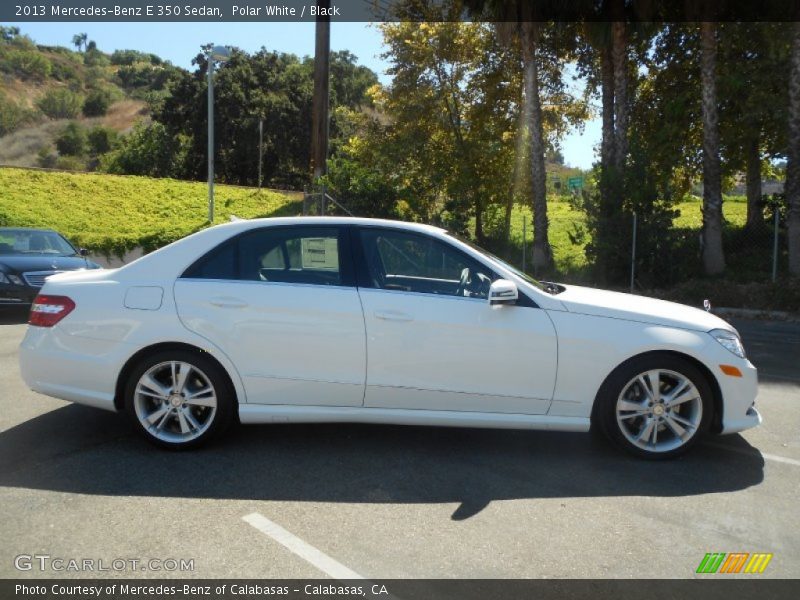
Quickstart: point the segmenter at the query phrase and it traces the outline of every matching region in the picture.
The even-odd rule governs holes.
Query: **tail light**
[[[51,327],[55,325],[75,309],[75,302],[68,297],[52,295],[40,295],[36,296],[31,307],[30,315],[28,323],[31,325],[43,327]]]

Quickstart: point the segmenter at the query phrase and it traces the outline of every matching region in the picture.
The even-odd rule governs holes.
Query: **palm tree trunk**
[[[720,141],[718,123],[718,111],[716,93],[716,58],[717,48],[715,23],[703,21],[700,25],[701,43],[701,74],[702,96],[703,140],[703,243],[702,253],[705,272],[709,275],[721,274],[725,267],[722,239],[722,207],[720,153]]]
[[[788,136],[789,142],[785,189],[788,208],[787,217],[787,228],[789,263],[789,272],[795,276],[800,276],[800,22],[794,22],[793,28],[792,52],[790,62],[789,91],[789,113]]]
[[[750,140],[748,140],[746,150],[746,180],[747,214],[746,223],[745,227],[749,230],[756,230],[761,228],[765,225],[761,201],[762,192],[761,177],[761,160],[758,135],[756,135]]]
[[[546,190],[545,153],[542,123],[542,112],[539,94],[538,67],[536,60],[538,37],[538,24],[530,23],[526,29],[522,38],[525,102],[530,118],[528,122],[530,150],[533,222],[534,233],[532,262],[536,270],[549,268],[552,264],[552,251],[549,243]]]
[[[628,73],[627,46],[626,26],[624,22],[613,22],[612,27],[612,49],[614,96],[614,165],[617,171],[616,176],[621,177],[624,168],[628,147],[627,139],[628,131],[628,108],[627,95]]]

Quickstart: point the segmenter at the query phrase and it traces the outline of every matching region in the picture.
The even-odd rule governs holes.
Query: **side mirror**
[[[488,298],[489,304],[491,305],[514,304],[518,298],[518,290],[516,284],[508,280],[500,279],[491,283]]]
[[[80,248],[79,251],[80,256],[85,257],[86,257],[89,255],[89,251],[85,248]]]

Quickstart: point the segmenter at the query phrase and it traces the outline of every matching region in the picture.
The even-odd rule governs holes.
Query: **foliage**
[[[86,129],[76,122],[70,122],[62,131],[55,142],[59,154],[63,156],[82,156],[86,153],[88,146],[88,141]]]
[[[186,140],[183,136],[173,137],[160,122],[146,124],[139,122],[131,133],[121,138],[115,149],[101,158],[100,169],[109,173],[143,175],[155,177],[174,177],[180,174],[185,160]]]
[[[154,65],[159,65],[163,63],[161,58],[154,54],[142,52],[135,50],[115,50],[110,57],[110,63],[114,65],[131,65],[138,62],[147,63]]]
[[[106,114],[112,102],[112,93],[107,89],[94,89],[88,93],[84,101],[82,111],[85,116],[90,117],[102,116]]]
[[[309,175],[311,114],[313,83],[313,61],[309,58],[300,59],[294,55],[263,50],[251,55],[234,48],[229,60],[215,70],[215,119],[226,126],[216,128],[216,171],[220,180],[243,185],[256,184],[258,172],[258,120],[263,117],[264,126],[263,180],[272,185],[301,187],[308,182]],[[171,93],[154,113],[154,119],[163,125],[172,138],[182,136],[187,141],[185,158],[176,176],[199,180],[206,176],[207,143],[207,92],[206,57],[199,54],[194,61],[198,69],[193,73],[179,72],[170,83]],[[356,64],[354,56],[347,52],[332,52],[330,69],[339,75],[331,80],[331,104],[333,109],[343,104],[354,109],[369,102],[365,91],[378,80],[370,70]],[[334,140],[338,135],[338,123],[333,119],[329,130]]]
[[[92,155],[97,156],[107,153],[116,145],[118,138],[118,134],[116,130],[106,127],[98,125],[90,130],[87,135],[87,139],[89,151]]]
[[[149,251],[181,238],[206,226],[206,184],[200,183],[139,177],[125,177],[96,174],[44,172],[0,167],[0,212],[9,226],[46,227],[58,230],[78,245],[105,254],[122,254],[138,245]],[[295,215],[301,211],[301,203],[298,198],[270,191],[230,187],[221,185],[216,188],[218,221],[225,222],[231,214],[243,218]]]
[[[66,119],[75,118],[80,112],[83,102],[83,96],[65,88],[51,88],[38,100],[37,105],[40,110],[48,117],[52,119]]]
[[[7,95],[0,90],[0,137],[8,134],[35,120],[35,113],[32,111],[8,98]]]

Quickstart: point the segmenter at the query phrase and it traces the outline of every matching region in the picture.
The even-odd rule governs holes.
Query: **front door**
[[[489,284],[498,277],[492,270],[447,242],[425,234],[396,229],[363,227],[359,235],[366,278],[359,289],[365,317],[368,353],[365,406],[369,407],[535,414],[546,414],[552,397],[557,367],[557,347],[555,330],[546,312],[533,306],[490,306],[487,299]]]

